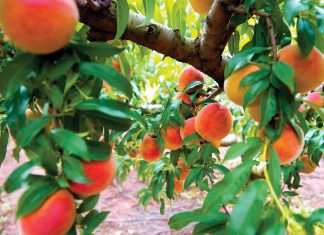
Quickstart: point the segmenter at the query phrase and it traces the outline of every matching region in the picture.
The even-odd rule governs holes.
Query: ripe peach
[[[214,1],[215,0],[190,0],[190,3],[195,12],[199,13],[200,14],[207,14],[210,9],[211,8]]]
[[[82,162],[84,172],[88,179],[92,181],[91,183],[81,183],[70,181],[70,190],[75,193],[82,196],[88,196],[95,195],[99,193],[107,188],[107,186],[111,184],[115,176],[116,172],[116,165],[115,160],[112,155],[108,160],[98,161]]]
[[[75,27],[79,20],[79,16],[78,9],[74,0],[3,0],[0,3],[0,21],[4,31],[10,39],[17,47],[29,52],[37,54],[47,54],[52,53],[64,47],[72,37],[75,31]]]
[[[321,92],[311,92],[313,93],[308,94],[306,98],[305,99],[310,102],[316,105],[321,108],[323,107],[323,98],[320,93]]]
[[[137,158],[138,154],[138,150],[136,149],[132,149],[134,150],[130,150],[128,153],[129,157],[132,158]]]
[[[76,216],[76,208],[73,196],[66,190],[61,189],[56,192],[48,198],[46,200],[40,207],[28,215],[24,216],[19,219],[19,227],[21,235],[64,235],[68,233],[72,226],[75,220]]]
[[[176,99],[181,99],[183,103],[188,104],[186,105],[191,105],[192,101],[191,103],[190,95],[186,93],[179,92],[176,96]]]
[[[306,58],[302,55],[298,45],[290,45],[283,48],[278,52],[279,60],[288,64],[293,68],[295,76],[296,85],[296,89],[297,93],[302,93],[310,91],[314,89],[320,85],[324,82],[324,57],[318,49],[314,48]]]
[[[163,128],[161,131],[162,137],[164,141],[164,147],[167,149],[172,150],[176,150],[182,147],[182,139],[180,133],[180,128],[172,125],[168,125],[166,131]]]
[[[193,82],[198,81],[204,82],[204,78],[201,72],[193,67],[194,66],[189,66],[185,68],[184,68],[180,74],[178,80],[179,86],[178,84],[178,89],[179,91],[183,91],[189,84]],[[186,92],[191,92],[195,90],[199,89],[203,87],[203,85],[199,85],[193,89],[188,89],[190,90]]]
[[[241,106],[243,105],[243,100],[246,93],[250,86],[246,85],[240,87],[240,83],[246,76],[259,70],[261,69],[256,65],[252,64],[247,64],[233,73],[225,80],[224,85],[224,90],[230,100],[235,103]],[[247,105],[250,107],[250,106],[254,106],[260,104],[261,100],[261,96],[259,96],[255,101]]]
[[[311,161],[307,155],[305,155],[301,157],[300,160],[303,161],[304,165],[304,167],[297,170],[301,173],[310,174],[314,172],[317,166],[313,161]]]
[[[209,104],[202,108],[198,113],[196,117],[195,123],[195,127],[198,134],[204,139],[212,143],[216,141],[217,142],[229,134],[232,128],[232,116],[230,111],[226,107],[221,105],[217,103],[212,103],[214,104]]]
[[[183,191],[184,189],[184,181],[182,180],[177,179],[177,177],[174,177],[174,191],[175,193],[179,193]]]
[[[301,129],[302,128],[299,128],[302,136],[301,140],[298,139],[298,136],[294,129],[288,124],[284,127],[282,135],[275,141],[270,145],[274,148],[279,158],[281,166],[282,165],[286,165],[292,162],[298,158],[302,151],[304,146],[304,135]]]
[[[153,162],[159,159],[161,155],[161,151],[160,150],[157,142],[156,139],[149,134],[145,135],[145,136],[140,144],[139,149],[140,154],[145,161],[149,162]]]
[[[249,107],[248,109],[253,120],[257,122],[261,122],[262,115],[261,112],[261,106],[259,105],[255,105],[257,106]]]
[[[106,92],[108,92],[112,91],[112,87],[105,81],[103,81],[102,88],[102,89],[106,89]]]
[[[177,164],[179,167],[178,169],[180,173],[180,180],[184,181],[186,179],[190,172],[190,167],[189,167],[180,159],[179,159]]]
[[[195,128],[195,117],[193,117],[188,119],[184,121],[184,126],[180,128],[180,134],[183,140],[187,137],[197,132]],[[200,142],[200,140],[198,139],[196,140],[190,141],[190,142],[186,144],[188,146],[194,144],[199,144]]]

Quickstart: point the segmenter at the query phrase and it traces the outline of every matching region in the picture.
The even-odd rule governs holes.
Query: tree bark
[[[226,59],[222,58],[222,54],[227,43],[233,31],[233,26],[228,25],[233,12],[226,10],[228,6],[237,4],[238,0],[230,0],[226,1],[216,0],[213,5],[207,16],[203,31],[203,36],[196,38],[189,38],[181,35],[179,30],[169,28],[153,21],[146,25],[142,26],[145,20],[145,16],[130,11],[128,25],[121,39],[129,40],[135,43],[146,47],[177,60],[181,62],[187,63],[213,78],[222,87],[224,79],[224,68],[226,63]],[[95,7],[86,0],[76,0],[79,8],[81,22],[85,23],[91,28],[88,34],[89,41],[105,41],[113,39],[117,30],[117,23],[116,19],[117,5],[113,2],[107,6],[103,6],[99,9]]]

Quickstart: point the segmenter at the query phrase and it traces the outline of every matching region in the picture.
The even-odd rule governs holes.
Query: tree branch
[[[145,16],[131,12],[130,11],[128,25],[122,37],[122,39],[131,41],[151,49],[182,62],[190,64],[199,70],[211,77],[222,86],[224,79],[224,68],[227,60],[222,58],[223,51],[232,33],[233,28],[228,27],[232,12],[227,10],[227,7],[238,2],[237,0],[216,0],[213,5],[207,17],[203,32],[203,36],[195,39],[182,36],[178,30],[169,28],[153,21],[146,25],[142,26],[145,21]],[[90,6],[87,0],[76,0],[79,8],[81,21],[91,27],[88,36],[91,41],[107,41],[114,38],[117,28],[116,14],[117,10],[116,3],[112,2],[106,7],[102,6],[99,11]]]

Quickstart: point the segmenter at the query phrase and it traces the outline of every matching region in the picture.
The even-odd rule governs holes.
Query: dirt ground
[[[144,187],[143,183],[137,180],[136,173],[132,171],[126,181],[121,185],[115,182],[107,190],[102,193],[100,201],[97,206],[97,210],[107,210],[111,212],[107,219],[95,232],[96,235],[100,235],[147,234],[151,235],[190,234],[192,227],[186,229],[179,232],[170,231],[167,224],[168,220],[174,213],[182,211],[195,209],[201,205],[203,198],[202,194],[198,191],[194,189],[189,189],[188,191],[181,193],[178,199],[167,206],[165,215],[160,215],[159,207],[156,203],[151,202],[146,209],[138,205],[137,191]],[[300,194],[292,200],[295,207],[303,210],[310,211],[320,207],[324,207],[324,163],[321,163],[322,168],[318,168],[312,175],[303,175],[301,183],[304,187],[296,191]],[[0,235],[18,235],[18,231],[14,218],[14,212],[17,201],[21,193],[21,190],[10,195],[4,193],[0,194]],[[0,186],[4,182],[10,171],[18,165],[13,159],[7,157],[0,169]]]

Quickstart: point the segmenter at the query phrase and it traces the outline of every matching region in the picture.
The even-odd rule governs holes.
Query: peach
[[[308,94],[306,98],[305,99],[310,102],[316,105],[321,108],[323,107],[323,98],[320,93],[321,92],[311,92],[313,93]]]
[[[102,89],[106,89],[106,92],[111,92],[112,91],[112,87],[105,81],[103,81],[102,88]]]
[[[177,163],[177,166],[179,166],[178,171],[179,169],[180,176],[180,180],[184,181],[186,179],[190,172],[190,167],[188,167],[180,158]]]
[[[257,106],[249,107],[248,109],[253,120],[257,122],[261,122],[262,115],[261,112],[261,106],[259,105],[255,105]]]
[[[176,150],[182,147],[182,139],[180,133],[180,128],[172,125],[168,125],[166,131],[162,129],[161,131],[162,137],[164,141],[164,147],[167,149],[172,150]]]
[[[146,134],[148,135],[145,135],[142,141],[139,146],[139,152],[143,159],[148,162],[153,162],[159,159],[161,155],[161,152],[158,145],[156,138],[152,137],[150,134]]]
[[[190,97],[190,95],[186,93],[179,92],[176,96],[176,99],[181,99],[183,103],[188,104],[186,105],[191,105],[192,103]]]
[[[61,189],[56,192],[46,199],[44,203],[37,209],[31,213],[27,215],[20,218],[18,222],[19,224],[20,234],[25,235],[64,235],[68,233],[74,223],[76,216],[76,208],[73,196],[66,190]]]
[[[182,180],[180,180],[175,177],[174,178],[174,191],[175,193],[179,193],[183,191],[184,189],[184,181]]]
[[[112,64],[112,67],[114,67],[116,71],[117,70],[119,72],[121,72],[121,64],[120,66],[121,62],[121,59],[119,58],[115,59],[117,58],[112,58],[112,62],[111,60]]]
[[[312,160],[311,161],[307,155],[305,155],[301,157],[300,160],[303,161],[304,165],[304,167],[297,170],[301,173],[310,174],[314,172],[317,166]]]
[[[283,48],[278,52],[279,60],[286,63],[290,65],[294,71],[295,78],[296,84],[296,88],[297,93],[304,93],[313,90],[324,82],[324,57],[318,49],[314,48],[306,58],[302,55],[298,45],[290,45]]]
[[[190,0],[190,3],[195,12],[199,13],[200,14],[207,14],[210,9],[211,8],[214,1],[215,0]]]
[[[210,143],[219,142],[223,138],[229,134],[232,128],[232,115],[230,111],[226,107],[221,105],[217,103],[212,103],[214,104],[209,104],[202,108],[198,113],[196,117],[195,123],[195,127],[197,132],[201,137],[207,141],[212,142]]]
[[[5,33],[17,47],[26,51],[37,54],[47,54],[52,53],[62,48],[67,44],[74,34],[76,25],[79,20],[79,15],[77,6],[74,0],[3,0],[0,3],[0,21]]]
[[[27,108],[25,112],[26,117],[27,119],[27,123],[29,120],[41,118],[42,114],[37,110],[34,111],[28,108]],[[54,120],[50,121],[45,127],[45,128],[48,132],[51,131],[54,125]],[[52,109],[50,109],[49,111],[50,115],[52,113]]]
[[[241,86],[240,87],[240,82],[248,75],[257,71],[261,69],[256,65],[252,64],[248,64],[232,73],[225,81],[224,84],[224,90],[229,99],[233,102],[241,106],[243,105],[243,100],[245,95],[247,91],[250,87],[249,85]],[[259,105],[261,101],[261,96],[259,95],[252,103],[248,104],[248,107],[252,106]]]
[[[299,141],[298,136],[295,130],[287,123],[283,130],[283,132],[281,136],[275,141],[271,144],[277,154],[279,158],[281,166],[282,165],[286,165],[296,160],[302,152],[304,145],[304,135],[300,127],[299,129],[301,134],[302,139],[300,140]]]
[[[193,117],[188,119],[184,121],[184,126],[180,128],[180,134],[183,140],[187,137],[197,132],[195,128],[195,117]],[[200,142],[200,140],[198,139],[196,140],[190,141],[190,142],[186,144],[188,146],[194,144],[199,144]]]
[[[183,91],[190,83],[197,81],[204,82],[204,78],[201,72],[193,67],[194,66],[189,66],[185,68],[184,68],[180,74],[178,80],[179,86],[178,84],[178,89],[179,91]],[[200,85],[196,87],[188,90],[187,92],[192,92],[203,87],[203,85]]]
[[[88,179],[92,181],[91,183],[81,183],[70,181],[70,190],[75,193],[82,196],[90,196],[95,195],[106,189],[112,182],[115,176],[116,172],[116,165],[115,160],[112,155],[108,160],[98,161],[82,162],[84,173]]]

